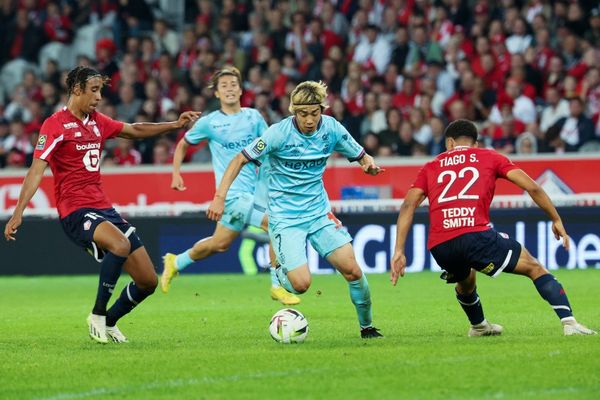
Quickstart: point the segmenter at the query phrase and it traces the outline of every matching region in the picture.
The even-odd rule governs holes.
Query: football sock
[[[364,273],[361,278],[357,280],[348,282],[351,300],[355,307],[360,325],[361,328],[371,327],[372,321],[372,315],[370,291],[369,289],[368,282]]]
[[[193,263],[194,263],[194,261],[189,255],[189,251],[192,249],[189,249],[185,251],[176,256],[176,262],[175,262],[177,270],[181,271]]]
[[[269,268],[270,272],[272,287],[274,287],[276,288],[281,286],[279,282],[279,280],[276,273],[276,269],[274,268]]]
[[[552,274],[548,273],[534,280],[534,284],[538,292],[552,307],[557,315],[561,320],[573,316],[570,304],[569,303],[568,298],[562,286]]]
[[[280,284],[280,286],[284,287],[288,292],[295,294],[300,294],[299,292],[295,290],[290,281],[288,280],[287,275],[283,270],[284,269],[280,267],[275,269],[276,277],[277,277]]]
[[[150,290],[144,291],[139,289],[134,282],[130,282],[122,291],[119,297],[107,312],[106,323],[107,326],[114,326],[119,319],[128,313],[148,296],[152,294],[155,290]]]
[[[106,315],[108,302],[113,292],[121,272],[122,266],[125,262],[127,258],[118,256],[110,252],[106,252],[101,263],[100,267],[99,282],[95,304],[92,313],[98,315]]]
[[[456,291],[456,297],[472,325],[476,325],[482,323],[485,319],[480,299],[475,288],[472,293],[468,294],[460,294]]]

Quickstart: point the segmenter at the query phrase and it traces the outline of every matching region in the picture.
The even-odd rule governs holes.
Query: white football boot
[[[570,318],[565,318],[561,320],[563,327],[564,336],[583,335],[594,335],[598,333],[592,330],[581,324],[576,321],[574,317],[568,317]]]
[[[90,313],[87,318],[87,322],[89,330],[89,334],[92,339],[100,343],[104,344],[108,343],[106,332],[106,316],[101,315],[97,315]]]
[[[471,325],[468,334],[469,337],[492,336],[496,336],[500,335],[503,331],[503,327],[501,325],[489,323],[485,318],[482,323],[475,325]]]
[[[116,343],[127,343],[128,341],[127,337],[122,333],[116,325],[112,327],[108,326],[106,328],[106,334],[109,340],[110,339]]]

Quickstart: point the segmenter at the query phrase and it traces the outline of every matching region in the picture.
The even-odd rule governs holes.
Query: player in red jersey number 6
[[[62,227],[69,238],[89,252],[100,262],[100,278],[95,305],[87,320],[90,337],[100,343],[113,342],[127,342],[126,338],[116,326],[116,322],[147,297],[153,293],[157,285],[157,277],[149,256],[134,228],[116,212],[102,189],[100,181],[100,160],[105,140],[119,136],[128,139],[142,139],[182,128],[199,117],[200,113],[191,111],[182,113],[177,121],[157,123],[125,123],[114,120],[95,110],[101,99],[101,89],[109,80],[92,68],[77,67],[68,73],[67,86],[69,97],[67,106],[52,115],[43,123],[35,150],[33,162],[24,180],[17,205],[4,230],[5,240],[13,240],[21,223],[24,210],[39,187],[45,169],[49,164],[53,174],[57,207]],[[107,305],[123,267],[133,279],[124,289],[111,308],[107,310]]]
[[[436,261],[445,271],[442,276],[450,283],[456,283],[456,297],[471,323],[468,336],[481,336],[500,335],[503,330],[502,326],[490,323],[485,319],[481,303],[476,290],[476,270],[494,278],[503,272],[527,276],[532,280],[538,292],[552,307],[561,321],[565,335],[587,335],[597,333],[575,321],[566,293],[561,284],[519,243],[505,234],[496,231],[490,227],[489,208],[493,197],[496,179],[504,178],[526,191],[540,208],[544,210],[552,222],[552,230],[557,240],[562,237],[564,248],[569,249],[569,239],[558,213],[545,191],[523,171],[513,164],[509,159],[493,150],[477,148],[477,129],[471,121],[458,120],[451,123],[445,131],[446,151],[425,165],[418,174],[401,207],[397,223],[397,236],[394,254],[391,263],[391,281],[395,286],[399,277],[404,276],[406,266],[405,243],[415,210],[425,198],[429,199],[430,228],[428,242],[428,247]]]

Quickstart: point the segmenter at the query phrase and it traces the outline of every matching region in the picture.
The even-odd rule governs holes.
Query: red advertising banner
[[[182,172],[188,190],[181,192],[170,189],[171,171],[169,167],[133,167],[113,168],[103,171],[103,184],[106,192],[113,203],[120,206],[171,205],[201,204],[210,201],[214,195],[215,185],[212,170],[209,166],[189,166]],[[514,158],[515,162],[551,194],[600,193],[600,156],[580,156],[543,156],[532,158]],[[328,167],[324,176],[324,183],[331,200],[343,199],[343,193],[349,189],[364,187],[379,189],[381,197],[403,198],[426,159],[396,160],[389,159],[380,162],[387,172],[376,177],[365,175],[356,164],[350,164],[343,160],[336,160]],[[26,171],[14,171],[0,170],[0,213],[9,212],[15,206]],[[52,175],[48,175],[43,178],[40,188],[29,205],[32,209],[42,210],[55,207],[55,201]],[[523,194],[520,189],[506,181],[499,181],[495,192],[500,195]]]

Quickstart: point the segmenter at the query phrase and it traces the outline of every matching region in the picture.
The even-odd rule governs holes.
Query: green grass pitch
[[[557,317],[527,278],[507,275],[494,280],[479,275],[479,290],[488,320],[504,325],[505,331],[502,337],[467,338],[468,323],[454,297],[453,289],[431,272],[408,275],[392,288],[388,275],[369,275],[376,324],[386,336],[383,340],[361,341],[354,310],[350,302],[346,284],[340,276],[314,276],[312,286],[297,308],[307,316],[310,330],[305,344],[281,345],[271,339],[267,330],[271,315],[283,306],[271,300],[268,293],[269,280],[266,274],[251,277],[238,275],[185,275],[177,278],[169,295],[158,292],[118,324],[131,343],[99,345],[88,339],[85,319],[95,296],[97,277],[5,277],[0,279],[0,399],[369,399],[600,399],[600,337],[564,337]],[[592,328],[600,328],[600,270],[556,271],[568,293],[577,318]],[[122,276],[118,291],[128,280]]]

